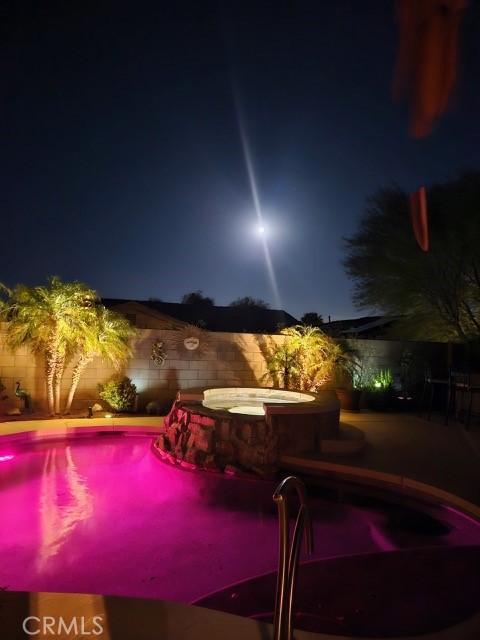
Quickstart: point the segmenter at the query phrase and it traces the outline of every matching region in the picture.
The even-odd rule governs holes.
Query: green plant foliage
[[[57,277],[51,277],[45,286],[30,287],[23,285],[18,285],[12,289],[0,285],[2,296],[0,303],[0,319],[7,321],[6,343],[14,351],[21,346],[28,345],[32,352],[43,357],[45,361],[45,372],[49,410],[51,414],[60,413],[60,394],[62,378],[65,367],[76,348],[78,337],[88,330],[94,318],[97,300],[96,292],[79,282],[64,283]]]
[[[340,344],[324,333],[317,327],[299,325],[284,329],[281,333],[285,338],[284,342],[273,349],[266,359],[268,371],[264,378],[270,380],[275,385],[283,388],[316,391],[333,378],[335,367],[342,366],[347,358],[347,354]]]
[[[118,369],[131,354],[130,342],[136,331],[124,317],[109,310],[100,304],[96,292],[80,282],[63,282],[57,277],[50,277],[46,285],[33,287],[18,285],[11,290],[0,284],[0,319],[7,321],[6,342],[13,351],[26,344],[36,354],[44,358],[48,403],[50,414],[60,414],[62,380],[66,366],[72,360],[76,360],[72,370],[72,379],[65,409],[68,414],[81,375],[87,365],[96,357],[102,358]]]
[[[125,317],[106,308],[102,305],[97,305],[89,325],[78,333],[76,341],[76,352],[77,360],[72,370],[71,382],[64,412],[69,413],[79,381],[86,367],[97,357],[107,362],[117,370],[121,367],[132,354],[131,340],[136,334],[136,330]]]
[[[160,406],[158,402],[154,401],[149,401],[151,402],[148,402],[145,408],[146,413],[149,415],[159,415],[160,411]]]
[[[136,396],[136,387],[129,377],[125,377],[118,379],[113,379],[105,383],[98,385],[100,397],[110,405],[110,407],[116,411],[123,412],[130,411],[134,408]]]
[[[468,341],[478,339],[480,332],[480,172],[469,172],[453,182],[432,186],[428,191],[430,247],[428,252],[421,251],[417,245],[411,228],[409,199],[408,194],[399,189],[391,188],[378,191],[370,200],[357,232],[346,240],[346,258],[344,263],[347,272],[354,282],[354,301],[359,309],[381,309],[384,313],[398,318],[395,332],[411,339],[454,341]]]
[[[301,318],[301,322],[303,325],[317,327],[321,328],[324,323],[322,316],[316,312],[306,312]]]
[[[372,377],[371,386],[371,390],[376,391],[385,391],[391,389],[393,385],[393,378],[391,370],[387,369],[385,370],[380,370]]]

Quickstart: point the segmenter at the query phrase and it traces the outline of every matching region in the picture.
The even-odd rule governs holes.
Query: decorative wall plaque
[[[158,339],[152,344],[151,359],[157,366],[161,366],[165,363],[166,359],[166,354],[164,348],[164,344],[162,340]]]
[[[187,355],[191,355],[195,354],[198,355],[205,352],[208,347],[207,333],[200,328],[194,325],[187,325],[178,332],[178,336],[176,339],[176,347],[178,352]]]
[[[199,349],[198,348],[200,344],[200,339],[195,336],[191,336],[184,339],[183,343],[186,349],[190,351],[195,351],[193,350]]]

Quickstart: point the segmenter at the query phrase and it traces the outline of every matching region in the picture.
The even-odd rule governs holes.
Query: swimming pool
[[[277,563],[277,514],[271,498],[275,482],[185,471],[161,462],[151,453],[151,438],[104,435],[95,437],[42,443],[1,451],[0,474],[0,588],[14,590],[76,592],[145,597],[190,602],[244,580],[275,571]],[[313,559],[416,548],[480,544],[480,530],[478,524],[454,511],[435,506],[416,511],[401,506],[363,503],[341,502],[310,493],[316,549]]]

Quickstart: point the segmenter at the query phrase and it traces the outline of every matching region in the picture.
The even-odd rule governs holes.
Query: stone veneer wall
[[[149,400],[159,400],[167,404],[173,400],[177,390],[194,387],[217,386],[257,386],[262,383],[262,376],[266,372],[265,355],[274,346],[284,339],[279,335],[261,335],[241,333],[204,332],[204,344],[196,351],[188,352],[178,345],[179,331],[160,329],[141,329],[135,343],[134,356],[122,372],[133,380],[138,389],[140,410]],[[42,361],[23,348],[12,354],[5,343],[5,325],[1,325],[0,338],[0,378],[6,388],[5,392],[9,397],[9,405],[20,406],[14,394],[16,380],[31,394],[35,408],[45,408],[46,398]],[[97,383],[104,382],[117,372],[97,358],[86,369],[79,384],[73,408],[83,409],[89,404],[98,400]],[[163,341],[167,358],[163,366],[157,366],[151,359],[152,344],[159,339]],[[68,390],[71,366],[65,372],[63,387],[64,397]]]
[[[183,400],[181,391],[164,421],[162,433],[158,437],[155,444],[158,453],[180,464],[211,470],[228,471],[228,467],[238,467],[262,474],[268,474],[276,471],[279,458],[282,454],[297,455],[321,451],[323,442],[337,439],[339,431],[339,402],[334,391],[321,391],[312,402],[267,405],[265,415],[260,416],[210,409],[202,405],[203,391],[187,393],[188,400]]]

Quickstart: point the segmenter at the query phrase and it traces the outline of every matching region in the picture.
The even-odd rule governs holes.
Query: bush
[[[136,393],[136,386],[127,376],[120,379],[114,379],[99,385],[99,396],[110,405],[113,410],[121,412],[130,411],[135,407]]]
[[[296,389],[308,391],[316,391],[332,379],[336,368],[346,367],[352,357],[342,345],[316,327],[297,325],[297,326],[284,329],[281,333],[285,338],[284,343],[277,345],[267,356],[266,361],[268,373],[263,378],[272,381],[274,385],[289,389]]]
[[[145,408],[146,413],[149,415],[159,415],[160,411],[160,406],[158,402],[154,401],[149,401],[151,402],[148,402]]]

